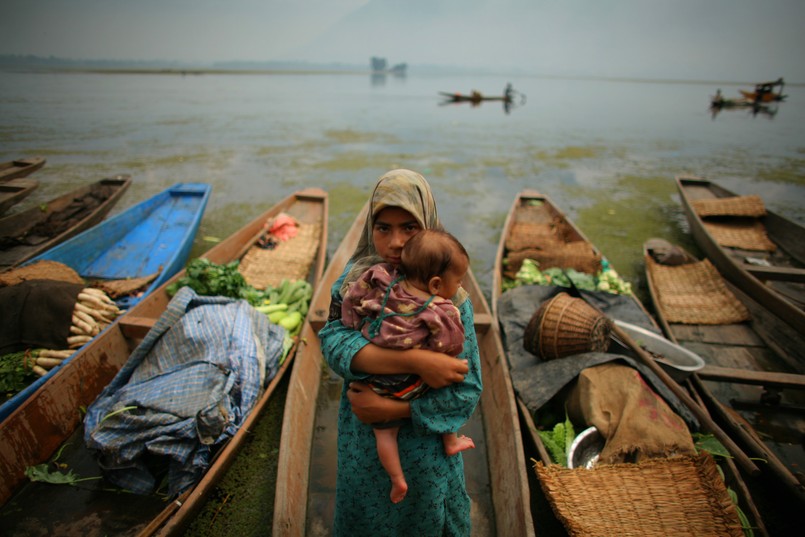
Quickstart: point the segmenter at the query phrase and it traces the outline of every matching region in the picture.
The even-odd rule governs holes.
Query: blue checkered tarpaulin
[[[200,296],[188,287],[183,287],[174,297],[165,311],[113,380],[88,409],[85,421],[85,443],[94,451],[106,478],[116,486],[142,494],[152,493],[159,484],[160,475],[167,467],[168,493],[175,496],[195,484],[205,472],[216,449],[236,432],[268,383],[276,375],[283,350],[284,329],[271,323],[244,300]]]

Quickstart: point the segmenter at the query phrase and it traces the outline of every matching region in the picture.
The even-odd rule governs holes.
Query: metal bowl
[[[577,435],[570,447],[568,455],[568,468],[592,468],[597,462],[605,443],[604,439],[594,426],[586,429]]]

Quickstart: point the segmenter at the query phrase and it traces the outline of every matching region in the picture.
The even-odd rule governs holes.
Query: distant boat
[[[45,163],[47,159],[40,157],[28,157],[14,160],[2,163],[0,163],[0,182],[4,182],[13,179],[26,177],[35,171],[41,168]]]
[[[522,105],[525,101],[525,95],[516,91],[512,88],[511,84],[507,84],[502,95],[483,95],[480,91],[474,90],[467,94],[456,92],[438,92],[447,100],[444,102],[469,102],[475,104],[485,101],[500,101],[507,105],[512,105],[517,97]]]
[[[755,103],[766,103],[778,101],[782,101],[788,96],[781,93],[783,92],[784,82],[782,77],[775,81],[757,83],[754,91],[739,90],[745,99]],[[779,89],[776,93],[773,89],[779,85]]]
[[[440,94],[450,101],[455,102],[467,102],[478,103],[484,101],[500,101],[511,102],[511,97],[504,96],[485,96],[476,91],[472,91],[471,93],[467,94],[458,93],[440,92]]]

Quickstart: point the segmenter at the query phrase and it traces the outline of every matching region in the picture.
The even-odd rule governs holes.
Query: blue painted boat
[[[115,300],[121,309],[129,309],[185,266],[211,193],[211,186],[203,183],[179,183],[152,197],[104,221],[92,228],[32,259],[29,263],[44,260],[60,262],[72,268],[85,280],[118,280],[145,277],[159,273],[141,295],[123,297]]]
[[[140,278],[159,273],[139,296],[125,296],[116,301],[120,309],[129,309],[185,267],[211,192],[211,186],[203,183],[178,183],[158,194],[106,220],[32,259],[26,265],[43,260],[60,262],[72,268],[85,280]],[[54,374],[72,360],[75,353],[0,406],[0,423],[4,420]]]

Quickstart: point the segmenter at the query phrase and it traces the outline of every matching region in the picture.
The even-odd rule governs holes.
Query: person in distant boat
[[[507,83],[507,84],[504,91],[504,101],[508,103],[512,101],[513,95],[513,88],[511,83]]]
[[[380,263],[371,267],[349,286],[343,298],[341,320],[344,325],[361,331],[365,338],[380,347],[396,349],[424,348],[458,357],[463,348],[464,332],[459,311],[450,299],[456,294],[469,267],[469,257],[463,245],[449,233],[426,228],[414,236],[403,246],[399,268],[387,263]],[[395,503],[403,501],[408,489],[398,451],[397,436],[403,419],[373,424],[379,458],[392,483],[390,498]],[[410,401],[422,395],[429,389],[420,376],[408,374],[394,375],[372,375],[367,380],[367,384],[379,395]],[[451,456],[476,446],[471,438],[451,432],[442,434],[445,452]]]
[[[409,239],[426,229],[442,229],[430,187],[423,176],[410,170],[398,169],[384,174],[375,185],[362,235],[343,273],[331,288],[331,305],[328,321],[319,332],[323,356],[332,370],[344,379],[338,417],[338,462],[333,533],[335,537],[389,535],[466,536],[471,534],[470,499],[466,489],[463,454],[450,456],[445,451],[441,435],[459,429],[469,420],[480,398],[482,387],[480,356],[474,325],[473,306],[466,291],[461,287],[451,301],[459,309],[465,334],[462,353],[457,357],[425,349],[386,349],[367,340],[361,332],[345,326],[341,321],[343,296],[351,284],[371,266],[384,261],[396,266],[400,264],[402,249]],[[376,442],[371,423],[404,419],[396,438],[409,489],[404,502],[388,502],[388,477],[378,458],[362,455],[376,450]],[[411,402],[383,397],[372,390],[365,382],[369,376],[380,374],[417,374],[432,388]]]

